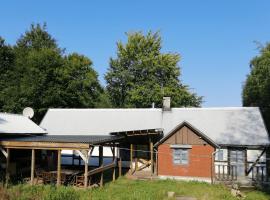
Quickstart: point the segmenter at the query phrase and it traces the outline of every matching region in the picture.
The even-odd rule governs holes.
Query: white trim
[[[192,145],[181,145],[173,144],[169,146],[171,147],[169,148],[178,149],[192,149]]]
[[[75,150],[75,153],[76,151],[86,164],[88,164],[90,155],[91,154],[91,150],[87,150],[87,154],[84,153],[80,150]]]

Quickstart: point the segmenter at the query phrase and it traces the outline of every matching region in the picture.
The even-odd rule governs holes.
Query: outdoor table
[[[64,183],[72,181],[73,178],[80,173],[82,172],[78,170],[62,169],[61,172],[61,182]],[[56,180],[57,175],[57,171],[50,171],[49,173],[53,175],[55,178]]]

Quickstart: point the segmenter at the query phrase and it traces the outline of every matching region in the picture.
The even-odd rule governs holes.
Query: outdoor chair
[[[85,179],[84,175],[78,175],[80,176],[76,175],[75,178],[75,184],[74,185],[78,187],[83,187],[84,185],[84,177]],[[92,185],[91,184],[91,178],[93,177],[89,176],[88,177],[88,186]]]
[[[44,171],[43,170],[38,168],[38,169],[35,170],[36,181],[35,179],[36,183],[37,184],[38,184],[40,180],[41,181],[43,182],[43,178],[42,174]]]
[[[84,176],[75,176],[75,186],[80,187],[84,186]]]
[[[48,172],[42,172],[42,176],[43,182],[44,184],[48,184],[49,183],[50,184],[54,182],[55,182],[56,178],[55,177],[52,173]]]
[[[61,181],[60,181],[62,185],[66,184],[67,178],[66,174],[65,173],[61,173],[60,175]]]

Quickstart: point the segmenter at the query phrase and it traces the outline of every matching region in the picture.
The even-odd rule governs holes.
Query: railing
[[[239,166],[235,165],[228,165],[227,163],[223,162],[218,162],[220,163],[215,163],[215,170],[214,168],[215,174],[215,180],[218,181],[225,181],[223,182],[230,181],[235,181],[239,179],[240,177],[242,178],[243,176],[249,179],[250,181],[258,183],[266,182],[270,182],[270,179],[267,173],[267,169],[265,163],[258,163],[258,164],[254,166],[252,162],[248,162],[247,171],[243,172],[246,174],[243,174],[239,172],[241,174],[238,174],[239,169],[237,167]]]
[[[257,182],[266,182],[270,181],[269,177],[267,176],[267,172],[265,164],[264,166],[256,166],[252,167],[251,172],[252,181]]]
[[[233,181],[237,180],[237,166],[235,165],[218,164],[217,164],[215,166],[215,177],[217,181]]]

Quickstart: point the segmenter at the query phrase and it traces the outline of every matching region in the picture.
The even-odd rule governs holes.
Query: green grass
[[[111,200],[152,200],[150,199],[159,200],[165,200],[168,191],[173,191],[180,196],[188,196],[195,197],[199,200],[236,200],[237,198],[232,197],[229,190],[225,187],[221,185],[210,185],[206,183],[177,181],[169,180],[147,181],[138,181],[128,180],[124,178],[120,178],[115,182],[106,184],[103,188],[89,189],[85,190],[71,187],[65,187],[63,186],[58,188],[49,185],[43,186],[31,186],[23,184],[12,186],[6,189],[0,186],[0,200]],[[270,195],[259,191],[253,191],[245,193],[247,196],[246,200],[270,200]]]

